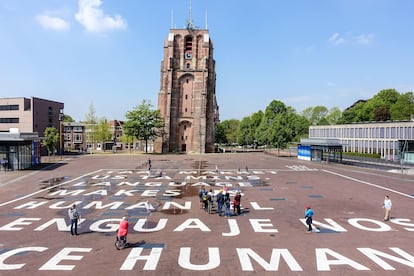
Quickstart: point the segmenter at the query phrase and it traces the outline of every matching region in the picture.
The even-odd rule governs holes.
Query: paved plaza
[[[90,275],[94,273],[101,275],[225,275],[379,275],[414,275],[414,248],[412,244],[414,228],[414,176],[410,175],[341,165],[301,161],[291,157],[282,158],[262,153],[228,153],[222,154],[184,155],[133,155],[121,154],[66,156],[43,169],[17,172],[0,172],[0,275]],[[231,195],[241,191],[242,215],[218,216],[215,203],[212,214],[206,213],[200,206],[198,193],[202,185],[216,193],[226,186]],[[114,245],[118,224],[123,216],[129,217],[128,249],[117,250]],[[77,204],[81,217],[78,236],[71,236],[68,209],[73,203]],[[308,204],[314,211],[314,232],[308,234],[303,212]],[[390,221],[383,221],[384,213],[382,206],[385,195],[389,195],[393,203]],[[147,159],[151,159],[151,171],[147,170]]]

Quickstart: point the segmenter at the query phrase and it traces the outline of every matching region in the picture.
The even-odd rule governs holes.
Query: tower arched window
[[[187,36],[185,39],[185,50],[186,52],[190,51],[191,53],[192,49],[192,40],[193,40],[191,36]]]

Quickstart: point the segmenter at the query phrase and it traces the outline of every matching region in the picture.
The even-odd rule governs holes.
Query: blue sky
[[[273,100],[279,100],[301,112],[304,108],[320,105],[345,109],[359,99],[368,99],[383,89],[394,88],[401,93],[414,90],[414,30],[412,20],[414,0],[297,0],[293,1],[265,0],[248,1],[240,0],[192,0],[192,17],[195,25],[201,28],[208,28],[213,42],[217,76],[216,91],[221,120],[240,119],[265,108]],[[83,120],[92,103],[98,117],[123,120],[125,113],[140,104],[142,100],[149,100],[156,108],[160,83],[160,66],[163,55],[163,44],[171,27],[184,28],[189,12],[189,0],[41,0],[0,0],[0,97],[37,97],[65,103],[65,112],[77,121]]]

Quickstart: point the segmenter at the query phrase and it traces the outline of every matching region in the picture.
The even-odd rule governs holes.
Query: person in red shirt
[[[233,206],[233,213],[236,215],[240,215],[241,213],[240,205],[241,203],[241,196],[240,192],[237,192],[235,196],[234,195]]]
[[[124,216],[120,222],[119,227],[117,233],[117,242],[121,241],[121,245],[124,246],[126,245],[128,230],[129,225],[128,221],[129,220],[125,217]]]

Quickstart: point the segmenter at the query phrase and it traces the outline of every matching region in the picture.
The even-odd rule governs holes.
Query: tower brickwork
[[[184,29],[171,29],[164,45],[164,57],[161,63],[161,70],[160,89],[158,97],[158,108],[165,122],[162,138],[157,141],[155,148],[155,152],[174,152],[205,153],[214,152],[215,125],[219,119],[218,106],[216,101],[215,86],[216,81],[215,64],[213,56],[213,45],[207,29],[195,29],[191,26]]]

